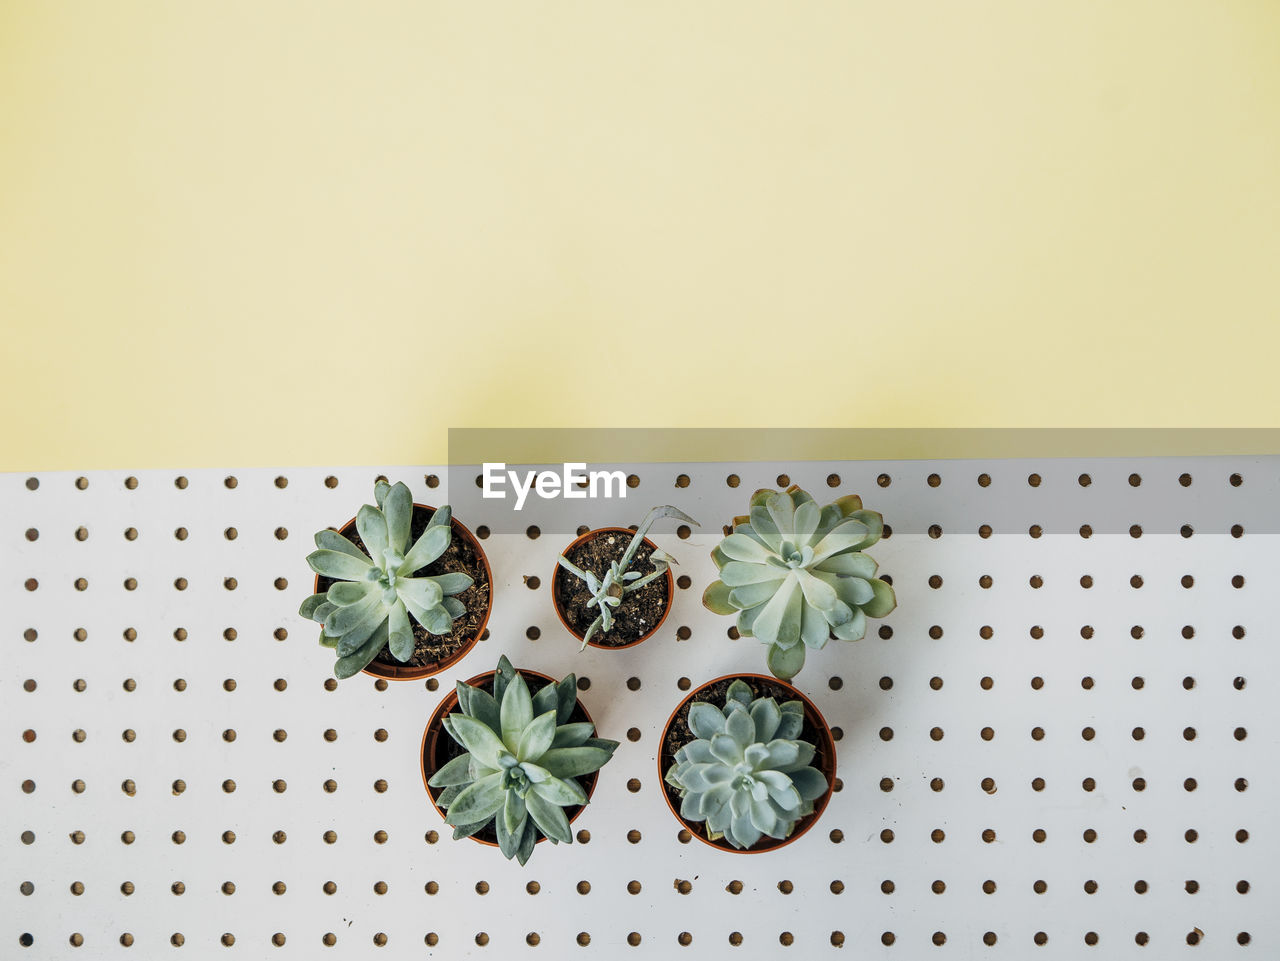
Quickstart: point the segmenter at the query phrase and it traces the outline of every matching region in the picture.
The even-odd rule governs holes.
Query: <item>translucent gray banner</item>
[[[457,518],[495,533],[542,533],[571,538],[581,527],[635,526],[652,506],[671,503],[700,521],[703,532],[717,532],[746,511],[753,491],[798,484],[823,504],[845,494],[859,494],[866,508],[881,512],[895,534],[927,534],[1125,536],[1267,533],[1280,532],[1280,430],[785,430],[674,429],[451,429],[447,493]]]

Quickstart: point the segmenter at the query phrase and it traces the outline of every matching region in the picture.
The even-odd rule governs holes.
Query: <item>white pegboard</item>
[[[0,835],[0,958],[313,957],[521,956],[770,958],[800,956],[1057,958],[1273,955],[1277,952],[1275,774],[1280,659],[1267,609],[1276,573],[1277,458],[631,466],[640,481],[625,503],[584,505],[583,523],[636,523],[649,505],[672,502],[704,522],[686,541],[662,526],[650,536],[679,559],[692,585],[678,590],[662,634],[627,652],[579,651],[557,620],[548,592],[556,554],[572,537],[494,534],[483,542],[495,577],[491,636],[435,684],[354,678],[328,690],[333,658],[295,611],[313,581],[303,560],[315,529],[342,523],[370,498],[377,473],[408,482],[419,502],[446,502],[445,486],[427,489],[425,468],[220,471],[167,472],[64,474],[3,475],[0,754],[5,829]],[[797,681],[838,730],[840,791],[808,835],[773,855],[736,855],[682,842],[662,797],[654,758],[662,725],[683,694],[677,682],[764,668],[760,644],[726,637],[730,622],[701,608],[700,591],[716,574],[707,553],[730,518],[705,513],[734,471],[741,501],[785,472],[819,497],[856,491],[897,530],[871,550],[896,587],[900,607],[857,644],[834,643],[811,657]],[[590,843],[539,848],[525,869],[470,841],[454,842],[425,796],[417,760],[423,725],[452,682],[492,668],[504,652],[519,666],[591,679],[581,696],[603,735],[622,742],[574,830],[590,831]],[[1184,537],[1147,508],[1158,491],[1191,528]],[[1036,538],[1025,532],[1049,512],[1063,521]],[[475,531],[487,518],[458,517]]]

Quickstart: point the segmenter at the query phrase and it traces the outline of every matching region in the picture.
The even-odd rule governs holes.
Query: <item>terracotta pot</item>
[[[600,643],[594,639],[587,646],[604,650],[623,650],[633,648],[657,633],[667,618],[675,596],[675,583],[670,568],[663,577],[651,583],[665,582],[667,590],[667,601],[657,622],[651,629],[637,639],[621,645],[609,645]],[[561,608],[558,598],[559,586],[564,578],[573,576],[557,563],[551,579],[551,595],[558,618],[567,631],[580,640],[585,634],[571,625]],[[636,532],[628,528],[618,527],[609,527],[591,530],[578,537],[561,553],[567,557],[581,544],[600,535],[613,533],[624,535],[627,544]],[[641,540],[650,550],[657,550],[656,545],[646,537]]]
[[[489,603],[472,637],[457,651],[440,661],[427,665],[389,664],[373,660],[361,672],[376,678],[400,680],[419,680],[439,673],[458,663],[475,645],[485,630],[492,607],[492,573],[483,548],[469,529],[454,517],[451,521],[451,536],[466,541],[479,560],[486,581],[490,586]],[[352,535],[358,535],[354,517],[339,529],[340,534],[350,540]],[[322,579],[331,585],[335,580],[316,574],[312,593],[320,593]],[[433,513],[437,509],[429,505],[414,503],[414,514],[421,510]],[[411,615],[411,623],[418,623]]]
[[[739,673],[721,676],[703,684],[689,693],[670,715],[664,727],[659,744],[658,773],[664,799],[673,815],[694,838],[716,849],[738,854],[762,853],[783,847],[795,841],[813,826],[824,811],[833,793],[836,779],[836,759],[835,744],[828,724],[810,699],[790,685],[771,676]],[[814,802],[814,812],[800,819],[789,837],[780,840],[764,836],[748,849],[737,849],[724,839],[713,841],[706,837],[704,822],[692,822],[680,817],[678,795],[674,798],[675,790],[665,780],[666,771],[675,763],[674,755],[666,750],[667,735],[680,711],[694,701],[698,694],[717,684],[738,679],[750,682],[763,682],[787,689],[786,697],[776,697],[779,701],[798,700],[803,703],[806,722],[816,730],[814,767],[818,768],[827,780],[827,792]]]
[[[424,731],[420,754],[420,770],[427,796],[443,820],[446,811],[435,804],[435,799],[443,790],[430,787],[428,781],[449,758],[445,755],[446,745],[455,743],[442,726],[444,717],[457,710],[459,704],[456,689],[446,695],[433,713]],[[530,691],[535,694],[543,685],[534,686],[531,682],[538,680],[548,683],[556,683],[554,679],[542,673],[526,669],[517,669],[530,685]],[[590,800],[598,780],[599,770],[576,778]],[[465,681],[469,686],[485,686],[483,682],[491,682],[497,672],[490,670]],[[570,720],[594,722],[579,698]],[[580,815],[585,805],[567,809],[566,813],[570,824]],[[474,835],[470,839],[488,846],[497,847],[497,843]],[[542,843],[546,838],[540,835],[535,843]]]

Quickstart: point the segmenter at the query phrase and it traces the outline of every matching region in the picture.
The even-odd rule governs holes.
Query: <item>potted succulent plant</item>
[[[504,856],[525,865],[538,841],[573,843],[569,825],[588,802],[601,768],[612,756],[620,742],[595,737],[594,723],[576,697],[576,677],[572,673],[559,682],[533,671],[516,670],[504,655],[495,670],[458,684],[435,711],[424,733],[421,756],[423,779],[432,802],[452,827],[454,839],[469,837],[498,847]]]
[[[651,509],[634,533],[626,528],[600,528],[583,533],[560,555],[552,577],[552,598],[563,626],[586,646],[613,649],[634,646],[656,633],[668,614],[675,587],[669,567],[676,561],[644,536],[658,518],[673,517],[696,526],[698,522],[669,504]]]
[[[438,508],[413,503],[408,486],[380,481],[375,486],[376,506],[364,504],[355,518],[336,531],[326,528],[315,535],[316,550],[306,560],[316,575],[314,593],[303,602],[298,613],[322,625],[320,644],[336,651],[335,677],[345,678],[362,671],[378,677],[412,680],[437,673],[459,660],[479,640],[489,616],[491,575],[486,556],[472,533],[452,517],[449,505]]]
[[[834,789],[836,760],[832,732],[812,702],[786,684],[760,674],[720,677],[694,690],[676,708],[664,729],[658,761],[668,807],[695,837],[722,850],[756,852],[778,848],[800,837],[821,815]]]
[[[749,515],[734,518],[734,528],[711,553],[720,575],[703,593],[704,606],[719,614],[736,615],[739,635],[757,638],[768,645],[767,666],[776,677],[789,680],[803,668],[807,648],[822,649],[829,639],[858,640],[866,634],[866,617],[884,617],[897,606],[892,586],[876,577],[877,563],[862,551],[879,540],[884,526],[880,513],[864,510],[858,496],[848,495],[820,508],[809,494],[794,485],[782,492],[762,488],[751,497]]]

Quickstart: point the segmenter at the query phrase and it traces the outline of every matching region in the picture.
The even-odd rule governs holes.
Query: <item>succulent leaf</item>
[[[754,737],[757,742],[768,742],[773,738],[781,721],[782,713],[775,700],[763,698],[753,703],[750,709],[750,716],[755,728]]]
[[[563,748],[576,747],[584,744],[594,731],[594,725],[589,722],[580,722],[556,726],[551,748]]]
[[[869,582],[874,594],[874,599],[862,607],[867,616],[876,617],[882,617],[892,612],[896,606],[896,598],[892,587],[884,581],[879,579],[874,579]]]
[[[396,581],[396,591],[400,598],[407,603],[412,603],[423,611],[433,609],[443,599],[444,593],[436,579],[431,577],[398,577]]]
[[[455,595],[464,591],[474,583],[473,579],[464,572],[451,572],[426,578],[437,585],[443,595]]]
[[[555,710],[536,716],[521,732],[515,753],[517,758],[521,761],[541,758],[552,745],[556,735]]]
[[[532,696],[532,706],[534,717],[549,711],[557,711],[557,723],[559,723],[558,712],[559,698],[556,684],[547,684]]]
[[[738,609],[729,602],[730,587],[721,580],[715,580],[705,589],[702,601],[705,607],[715,613],[723,615],[734,615]]]
[[[770,647],[767,657],[767,664],[772,674],[780,679],[787,680],[799,673],[803,666],[806,658],[806,645],[798,644],[790,648],[785,648],[775,645]]]
[[[389,489],[386,495],[380,503],[385,520],[385,526],[387,533],[387,546],[397,554],[403,555],[406,550],[411,531],[411,523],[413,504],[410,492],[405,484],[398,484]]]
[[[320,549],[309,554],[306,559],[313,571],[327,577],[350,580],[363,580],[373,565],[368,557],[357,557],[347,553],[325,549]]]
[[[411,627],[407,610],[403,602],[398,600],[392,605],[388,613],[388,647],[392,655],[402,662],[407,662],[413,654],[415,645],[415,638]]]
[[[501,739],[512,753],[516,753],[516,747],[524,730],[533,721],[532,699],[523,675],[518,674],[509,682],[500,705]]]
[[[357,530],[369,557],[374,559],[375,564],[383,557],[388,546],[388,532],[386,519],[381,510],[368,504],[362,506],[357,514],[356,521]]]
[[[567,723],[576,705],[577,678],[575,673],[570,673],[556,685],[558,702],[557,715],[557,724]]]
[[[561,805],[544,797],[536,790],[527,795],[526,801],[529,813],[540,831],[547,837],[563,843],[571,843],[572,839],[567,817]]]
[[[483,822],[494,816],[504,805],[507,793],[502,787],[503,773],[494,773],[474,782],[456,797],[448,810],[451,821],[469,824],[479,821]]]
[[[612,755],[612,751],[604,748],[584,744],[576,747],[560,748],[550,748],[540,759],[541,765],[554,777],[563,779],[585,775],[601,768]]]
[[[398,565],[397,574],[410,575],[426,566],[443,554],[451,542],[451,528],[447,526],[429,526],[405,555],[403,561]]]
[[[463,754],[451,760],[439,768],[432,776],[428,782],[429,786],[436,787],[443,787],[469,783],[473,779],[470,775],[471,755]]]
[[[299,615],[307,619],[312,619],[317,608],[322,604],[326,602],[326,594],[314,594],[308,596],[301,604],[299,610]]]
[[[368,560],[367,556],[354,544],[335,530],[323,529],[315,534],[314,539],[317,548],[339,552],[348,554],[353,557]]]
[[[386,622],[382,622],[373,632],[361,647],[352,653],[343,656],[339,651],[339,657],[335,664],[335,677],[340,680],[358,673],[368,665],[386,643],[388,638]],[[337,642],[340,647],[341,639]]]
[[[481,763],[490,768],[500,768],[500,755],[509,752],[506,745],[490,727],[477,719],[460,714],[452,714],[452,734],[465,749]]]
[[[587,800],[586,794],[573,778],[564,779],[551,777],[543,781],[534,784],[531,792],[544,800],[560,806],[578,805],[585,804]]]
[[[693,704],[688,715],[688,726],[698,738],[709,741],[714,735],[724,733],[726,720],[723,712],[706,702],[699,701]]]

